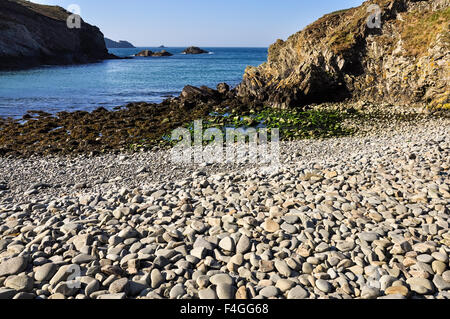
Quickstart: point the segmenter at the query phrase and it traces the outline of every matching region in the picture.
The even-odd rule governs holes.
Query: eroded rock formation
[[[281,108],[297,107],[312,102],[324,102],[349,98],[358,100],[406,105],[420,105],[448,107],[450,91],[450,35],[449,31],[450,11],[450,0],[369,0],[358,7],[329,14],[308,26],[285,41],[279,40],[269,48],[268,61],[260,66],[247,68],[243,81],[236,92],[250,103],[262,103]],[[375,4],[381,8],[381,28],[373,27],[373,23],[367,23],[369,17],[376,17]]]

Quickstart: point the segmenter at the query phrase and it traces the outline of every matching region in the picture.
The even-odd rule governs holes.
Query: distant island
[[[121,40],[119,41],[118,42],[105,37],[105,44],[107,48],[134,48],[136,47],[132,44],[130,42]]]
[[[198,47],[192,46],[190,47],[189,47],[182,52],[184,54],[205,54],[209,53],[209,52],[202,49]]]

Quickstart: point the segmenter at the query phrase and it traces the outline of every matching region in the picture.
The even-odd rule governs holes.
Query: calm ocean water
[[[267,48],[204,48],[212,54],[196,55],[185,55],[181,54],[184,48],[165,48],[175,55],[171,57],[147,58],[136,58],[129,60],[111,60],[93,64],[74,66],[46,66],[23,71],[0,72],[0,117],[20,117],[28,110],[41,110],[53,113],[61,111],[92,110],[101,106],[109,109],[130,102],[144,101],[149,102],[159,102],[169,95],[178,95],[186,84],[197,86],[204,85],[214,87],[221,82],[226,82],[231,85],[236,85],[241,81],[244,70],[249,65],[257,66],[265,61],[267,57]],[[111,53],[124,57],[134,54],[144,49],[160,51],[160,48],[138,48],[134,49],[110,49]]]

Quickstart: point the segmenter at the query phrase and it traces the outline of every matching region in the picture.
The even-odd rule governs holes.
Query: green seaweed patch
[[[296,110],[282,110],[270,108],[265,108],[260,111],[250,111],[246,113],[215,112],[210,114],[202,120],[202,125],[203,133],[208,129],[213,128],[217,128],[222,131],[225,137],[226,128],[242,129],[255,128],[256,130],[267,129],[269,139],[271,129],[278,129],[280,134],[280,140],[287,140],[340,137],[350,135],[354,133],[354,129],[348,129],[342,123],[350,114],[337,111],[323,110],[308,110],[304,111]],[[163,144],[170,145],[175,145],[178,141],[172,141],[170,134],[167,134],[162,137]],[[194,134],[194,121],[185,123],[184,128],[188,129],[193,140]],[[213,141],[203,141],[206,144]]]

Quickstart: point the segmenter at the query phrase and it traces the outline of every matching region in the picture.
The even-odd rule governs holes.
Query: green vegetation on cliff
[[[38,4],[28,1],[24,0],[6,0],[9,1],[16,2],[25,7],[37,13],[48,17],[57,20],[65,21],[67,18],[71,13],[70,13],[61,7],[59,6],[46,5]]]
[[[442,35],[442,40],[447,50],[450,50],[450,7],[444,9],[435,11],[428,11],[424,12],[416,10],[405,15],[402,21],[399,22],[401,29],[401,37],[404,43],[403,47],[409,55],[418,56],[426,54],[428,49],[433,41],[435,41],[438,35]]]

